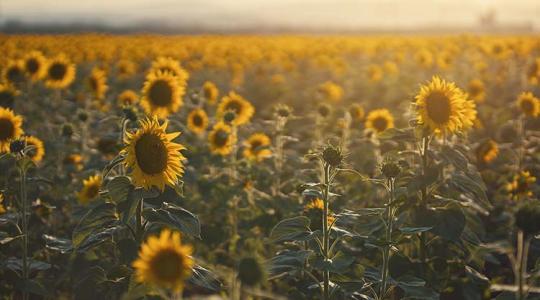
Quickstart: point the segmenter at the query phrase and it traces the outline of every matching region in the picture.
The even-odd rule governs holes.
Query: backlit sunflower
[[[45,78],[45,84],[48,88],[55,89],[63,89],[67,87],[74,81],[76,73],[76,69],[75,65],[70,62],[65,55],[58,55],[57,57],[50,59],[47,68],[47,74]]]
[[[20,115],[15,115],[11,109],[5,108],[0,107],[0,152],[9,152],[10,140],[19,138],[23,133],[22,125],[23,119]]]
[[[204,96],[204,97],[209,104],[215,104],[217,101],[219,93],[219,91],[217,87],[214,83],[210,81],[205,81],[202,87],[202,92]]]
[[[230,154],[233,149],[234,145],[236,144],[237,138],[233,132],[232,127],[228,125],[223,122],[218,122],[220,123],[215,124],[213,128],[208,137],[210,145],[211,152],[214,154],[218,154],[224,156]]]
[[[39,138],[32,136],[26,136],[25,139],[27,146],[33,146],[33,150],[32,148],[29,152],[27,152],[28,157],[34,161],[36,163],[37,163],[41,162],[45,154],[45,151],[44,144]]]
[[[203,109],[199,108],[197,108],[190,112],[187,118],[187,123],[188,129],[194,133],[199,135],[205,132],[205,131],[208,126],[208,117],[206,113]]]
[[[93,95],[95,100],[103,100],[108,89],[107,81],[107,77],[105,71],[99,68],[94,67],[91,72],[90,76],[87,80],[87,84],[89,89]]]
[[[182,98],[185,92],[185,87],[179,84],[173,75],[169,73],[159,71],[148,74],[142,90],[142,97],[140,104],[147,114],[163,119],[173,113],[177,112],[183,103]]]
[[[421,86],[419,93],[415,97],[416,101],[415,106],[419,123],[433,132],[439,134],[446,132],[451,133],[455,132],[462,127],[462,115],[466,100],[465,94],[453,83],[443,80],[436,76],[434,76],[431,81],[425,85]]]
[[[149,237],[145,243],[141,246],[138,257],[133,263],[136,279],[139,282],[151,285],[158,287],[172,290],[176,292],[181,292],[184,286],[184,282],[191,274],[194,263],[191,255],[193,251],[192,247],[188,245],[182,245],[180,233],[171,231],[167,229],[163,229],[158,237],[154,236]]]
[[[519,95],[519,96],[517,100],[517,104],[522,113],[528,116],[537,117],[540,115],[540,100],[536,97],[530,92],[524,92]]]
[[[126,90],[119,94],[117,98],[118,104],[120,107],[133,105],[137,103],[139,98],[138,94],[135,91],[131,90]]]
[[[80,203],[84,205],[88,204],[91,201],[95,199],[99,196],[99,191],[102,183],[102,179],[100,175],[93,175],[95,176],[91,176],[83,181],[83,188],[79,191],[77,195]]]
[[[249,122],[255,111],[255,110],[252,104],[241,96],[233,91],[231,91],[228,95],[224,96],[218,106],[217,110],[217,114],[218,118],[222,118],[228,110],[233,110],[235,114],[235,118],[232,123],[237,126],[244,124]]]
[[[6,84],[1,84],[0,82],[0,107],[11,108],[13,107],[16,97],[21,93],[15,89],[12,85]]]
[[[43,54],[39,51],[31,51],[25,56],[24,61],[24,68],[26,73],[32,81],[40,80],[46,75],[47,71],[46,67],[47,61]]]
[[[334,82],[328,81],[321,84],[320,84],[317,90],[320,95],[321,98],[326,101],[336,102],[340,102],[342,100],[344,92],[342,87]]]
[[[25,80],[25,75],[24,60],[9,60],[7,64],[3,70],[2,77],[3,81],[14,86],[20,86]]]
[[[322,219],[324,207],[324,203],[322,199],[317,198],[312,200],[304,206],[303,212],[304,210],[304,215],[310,219],[310,229],[314,231],[322,229]],[[335,219],[329,212],[327,218],[327,222],[328,226],[334,223]]]
[[[507,183],[506,189],[511,195],[513,200],[518,200],[522,197],[531,197],[533,194],[531,190],[531,185],[536,184],[536,177],[531,175],[529,171],[522,171],[518,174],[514,175],[514,176],[511,182]]]
[[[272,152],[269,148],[271,142],[270,138],[266,134],[262,133],[255,133],[250,136],[244,143],[245,148],[243,152],[243,156],[248,159],[259,162],[271,156]]]
[[[148,189],[154,186],[163,191],[166,185],[174,186],[183,173],[183,160],[185,159],[180,150],[186,149],[182,145],[171,141],[179,136],[181,132],[166,133],[167,121],[160,125],[156,117],[140,121],[140,128],[134,133],[127,133],[125,142],[127,147],[123,150],[127,155],[125,161],[125,165],[131,169],[131,176],[136,186],[141,186]]]
[[[172,74],[175,78],[176,77],[180,85],[184,86],[189,78],[189,73],[181,67],[180,62],[172,58],[168,57],[159,57],[153,61],[149,73],[155,73],[159,72]]]
[[[485,87],[484,83],[480,80],[478,79],[474,79],[469,82],[469,83],[467,91],[469,95],[475,102],[480,103],[484,102],[486,94]]]
[[[496,142],[492,140],[488,140],[484,142],[479,144],[476,149],[476,153],[477,161],[481,163],[482,164],[488,164],[490,163],[498,156],[499,150],[498,146]]]
[[[351,116],[354,121],[361,121],[363,120],[365,116],[365,112],[363,107],[361,105],[354,103],[356,104],[352,104],[349,108],[349,112]]]
[[[391,113],[386,109],[377,109],[369,112],[366,119],[365,128],[373,130],[377,133],[380,133],[390,128],[394,128],[394,119]]]

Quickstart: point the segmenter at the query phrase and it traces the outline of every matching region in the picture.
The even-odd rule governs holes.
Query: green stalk
[[[324,168],[324,180],[325,188],[323,198],[324,205],[323,212],[322,220],[323,226],[323,256],[325,260],[329,260],[329,239],[328,216],[329,201],[330,185],[330,165],[325,163]],[[324,281],[323,290],[323,299],[328,300],[329,298],[329,271],[323,271],[323,283]]]
[[[383,263],[381,271],[382,275],[380,291],[379,295],[380,299],[384,299],[387,290],[388,268],[390,253],[390,248],[392,232],[393,222],[394,217],[392,207],[394,199],[395,184],[395,180],[396,179],[392,178],[388,180],[390,198],[386,208],[386,221],[387,225],[386,230],[386,244],[383,251]]]
[[[28,208],[27,205],[26,182],[26,171],[23,166],[19,166],[20,178],[20,190],[21,206],[22,228],[22,252],[22,270],[25,287],[29,277],[28,266],[28,225],[27,212]],[[28,294],[25,288],[23,291],[23,298],[24,300],[28,299]]]
[[[141,199],[138,204],[137,206],[136,213],[136,232],[137,238],[139,241],[143,241],[142,240],[144,233],[143,231],[144,229],[142,218],[143,203],[144,199]]]
[[[426,232],[420,232],[420,243],[419,254],[421,263],[422,273],[425,273],[426,255]],[[422,143],[422,150],[421,154],[422,158],[422,175],[426,175],[427,171],[427,166],[428,156],[427,158],[429,147],[429,138],[423,136]],[[423,208],[427,208],[427,187],[423,187],[421,193],[421,204]]]
[[[529,248],[530,244],[530,238],[525,238],[524,232],[519,229],[517,237],[517,251],[516,266],[514,267],[515,273],[515,283],[518,288],[517,294],[517,300],[523,300],[527,298],[527,292],[525,291],[526,281],[526,273],[528,253]]]

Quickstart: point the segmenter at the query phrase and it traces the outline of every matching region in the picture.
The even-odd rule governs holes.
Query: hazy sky
[[[536,29],[540,29],[540,0],[48,0],[0,0],[0,20],[19,20],[31,22],[60,21],[77,21],[88,22],[97,21],[115,25],[130,25],[142,22],[163,22],[173,25],[178,24],[220,26],[293,26],[357,28],[362,27],[392,28],[415,27],[425,25],[456,26],[469,26],[477,24],[478,16],[489,11],[496,11],[497,21],[502,24],[532,24]]]

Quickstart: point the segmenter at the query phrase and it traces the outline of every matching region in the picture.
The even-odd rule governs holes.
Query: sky
[[[108,25],[119,26],[129,26],[144,23],[160,23],[170,25],[179,25],[234,28],[239,27],[280,27],[336,28],[349,29],[369,28],[390,29],[402,29],[426,26],[451,26],[470,27],[478,24],[479,16],[491,11],[495,11],[497,22],[503,26],[513,25],[517,26],[532,25],[536,30],[540,30],[540,0],[47,0],[0,0],[0,21],[13,20],[36,23],[47,22],[97,22]]]

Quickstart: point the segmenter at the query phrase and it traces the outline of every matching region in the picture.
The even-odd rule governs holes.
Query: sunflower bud
[[[401,169],[398,163],[393,161],[387,161],[382,164],[381,169],[382,174],[388,179],[395,178],[400,174],[401,170]]]
[[[70,138],[74,133],[74,129],[72,124],[70,123],[65,123],[62,127],[61,132],[62,136],[67,137],[65,138]]]
[[[264,281],[266,275],[262,264],[257,257],[245,257],[239,262],[238,271],[238,276],[242,283],[248,286],[254,286]]]
[[[521,206],[515,213],[514,218],[515,216],[515,221],[516,227],[520,229],[524,232],[526,236],[532,236],[540,233],[540,205],[536,203],[531,202]]]
[[[17,154],[22,153],[26,146],[26,140],[24,139],[19,139],[11,141],[10,146],[10,153]]]
[[[275,107],[275,112],[279,117],[286,118],[290,116],[292,112],[292,108],[287,105],[283,104],[280,104]]]
[[[333,167],[338,167],[342,162],[344,157],[342,152],[340,148],[329,145],[323,150],[322,157],[324,161],[328,164]]]
[[[83,111],[84,110],[79,110],[77,115],[78,119],[82,122],[86,122],[88,120],[88,116],[87,112]]]

